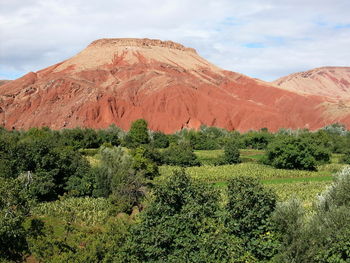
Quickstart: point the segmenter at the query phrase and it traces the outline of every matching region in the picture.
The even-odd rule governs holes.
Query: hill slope
[[[350,99],[350,67],[324,67],[322,68],[318,68],[304,72],[297,73],[286,76],[279,79],[273,82],[273,83],[282,88],[290,91],[303,93],[305,94],[320,95],[332,98],[341,99]]]
[[[203,124],[216,126],[243,131],[265,127],[274,130],[282,127],[291,128],[305,128],[316,129],[345,117],[333,114],[335,102],[325,97],[301,94],[285,90],[268,83],[250,78],[238,73],[226,71],[219,68],[200,57],[195,50],[170,41],[143,39],[102,39],[93,42],[84,50],[72,58],[37,72],[31,72],[21,78],[0,86],[0,123],[8,128],[27,128],[35,126],[48,126],[55,129],[80,126],[97,128],[106,127],[113,123],[125,129],[129,128],[132,121],[141,117],[147,120],[151,129],[172,132],[185,127],[196,128]]]

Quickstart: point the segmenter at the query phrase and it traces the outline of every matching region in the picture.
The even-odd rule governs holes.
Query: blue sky
[[[344,0],[302,0],[191,0],[154,0],[150,1],[138,0],[121,1],[117,0],[0,0],[0,79],[15,79],[30,71],[36,71],[71,57],[84,48],[93,40],[106,37],[144,37],[175,41],[196,49],[199,54],[211,62],[225,69],[242,73],[254,77],[269,81],[291,73],[323,66],[350,66],[350,0]]]

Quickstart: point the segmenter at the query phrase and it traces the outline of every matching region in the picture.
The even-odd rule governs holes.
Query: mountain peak
[[[144,48],[159,47],[184,51],[188,51],[191,52],[196,53],[196,50],[192,48],[188,48],[184,46],[181,44],[171,41],[163,41],[158,39],[138,38],[102,38],[104,39],[99,39],[92,42],[88,47],[109,47],[113,46],[116,47],[140,47]]]

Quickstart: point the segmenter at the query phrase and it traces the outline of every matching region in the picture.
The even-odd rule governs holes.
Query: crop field
[[[333,153],[330,164],[320,165],[316,171],[295,170],[277,169],[258,162],[264,157],[264,150],[242,149],[240,152],[242,163],[233,165],[214,166],[215,160],[224,154],[223,150],[198,150],[194,152],[203,166],[184,168],[189,175],[194,179],[200,182],[214,184],[216,187],[223,188],[227,186],[227,182],[232,178],[239,176],[249,176],[257,178],[267,187],[273,189],[276,193],[280,201],[284,201],[292,197],[296,197],[303,201],[305,207],[310,207],[317,194],[321,193],[333,181],[333,175],[342,169],[345,165],[338,163],[342,155]],[[181,167],[164,165],[159,167],[161,176],[155,179],[155,182],[160,181],[171,174],[175,170]],[[98,155],[86,157],[93,166],[98,165],[99,162]]]
[[[198,150],[194,151],[198,158],[201,163],[205,165],[213,165],[216,159],[220,156],[224,154],[224,150]],[[262,150],[246,149],[242,149],[241,151],[240,149],[240,154],[242,162],[255,162],[261,159],[264,155],[264,151]]]
[[[184,169],[192,178],[201,182],[210,183],[220,188],[226,187],[228,180],[237,176],[251,176],[257,178],[267,187],[275,191],[280,201],[284,201],[293,197],[299,198],[303,203],[305,207],[311,207],[316,195],[324,191],[333,179],[333,175],[342,169],[344,165],[338,163],[342,155],[336,154],[332,155],[331,164],[320,165],[316,171],[292,170],[278,169],[256,162],[264,156],[264,151],[260,150],[241,150],[241,158],[243,162],[239,164],[216,166],[212,165],[217,157],[223,154],[222,150],[194,151],[203,165],[199,167],[189,167]],[[160,169],[161,176],[159,180],[171,174],[176,169],[180,169],[179,167],[169,166],[161,166]]]

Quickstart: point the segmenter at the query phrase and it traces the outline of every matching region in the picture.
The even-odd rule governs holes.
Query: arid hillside
[[[350,67],[324,67],[322,68],[318,68],[304,72],[296,73],[283,77],[273,82],[275,84],[282,88],[290,91],[297,92],[304,94],[315,95],[320,95],[332,98],[339,99],[350,99]]]
[[[141,117],[147,120],[151,129],[170,133],[185,127],[196,128],[203,124],[244,131],[266,127],[273,131],[282,128],[303,128],[316,129],[337,121],[350,122],[349,113],[343,114],[345,106],[338,103],[336,99],[319,94],[300,92],[283,88],[273,84],[253,79],[241,74],[220,69],[199,56],[195,50],[170,41],[143,39],[101,39],[93,42],[76,56],[37,72],[31,72],[20,78],[0,86],[0,123],[8,128],[27,128],[39,126],[48,126],[55,129],[77,127],[103,128],[113,123],[125,129],[129,128],[132,121]]]

